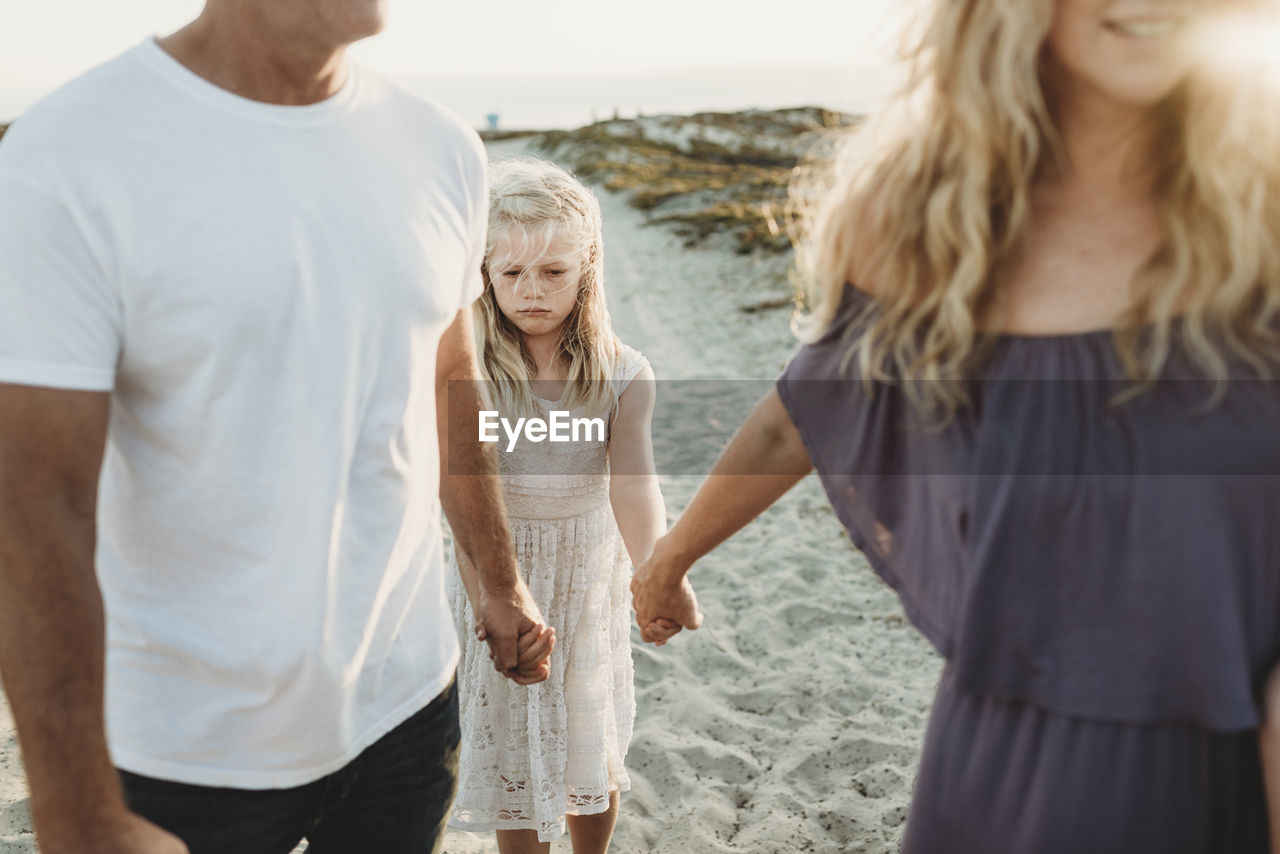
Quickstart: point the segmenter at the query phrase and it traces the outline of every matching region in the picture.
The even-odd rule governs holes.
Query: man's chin
[[[379,34],[386,29],[386,21],[385,17],[379,17],[377,20],[373,21],[358,34],[354,40],[362,40]]]
[[[387,27],[387,13],[386,4],[380,0],[366,0],[366,2],[355,2],[343,10],[340,18],[330,18],[331,27],[339,33],[341,42],[349,44],[380,34]]]
[[[387,5],[385,0],[375,0],[371,2],[366,2],[352,5],[357,7],[352,12],[353,18],[352,22],[353,34],[356,40],[367,38],[380,34],[387,27]]]

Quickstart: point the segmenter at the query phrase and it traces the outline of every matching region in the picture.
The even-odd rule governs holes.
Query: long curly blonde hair
[[[1060,165],[1060,149],[1045,88],[1043,52],[1054,14],[1054,0],[936,0],[908,50],[913,72],[894,103],[876,118],[854,129],[815,186],[812,172],[794,187],[803,225],[796,249],[809,313],[797,319],[800,336],[810,341],[828,328],[848,282],[876,291],[874,319],[852,343],[848,358],[863,380],[904,379],[907,394],[921,407],[940,407],[948,418],[965,402],[962,382],[984,358],[992,339],[978,325],[998,305],[993,272],[1015,252],[1027,230],[1033,184],[1044,169]],[[1160,376],[1176,340],[1210,378],[1224,376],[1227,352],[1239,356],[1264,375],[1280,356],[1275,320],[1280,307],[1280,103],[1272,82],[1259,75],[1228,74],[1198,65],[1157,110],[1162,150],[1153,154],[1163,243],[1134,281],[1136,300],[1114,329],[1115,348],[1128,376],[1140,386]],[[1238,0],[1236,8],[1271,14],[1275,0]]]
[[[483,268],[485,291],[473,315],[481,359],[482,372],[501,405],[510,412],[535,413],[530,384],[536,372],[535,363],[517,327],[500,312],[488,266],[496,243],[515,228],[535,240],[540,236],[545,247],[560,233],[580,248],[581,272],[576,302],[562,329],[557,351],[569,362],[566,395],[561,402],[566,409],[585,407],[588,412],[612,412],[616,402],[611,383],[619,355],[619,342],[614,335],[603,289],[604,279],[602,222],[599,203],[592,192],[561,167],[531,156],[503,160],[492,165],[488,235]]]

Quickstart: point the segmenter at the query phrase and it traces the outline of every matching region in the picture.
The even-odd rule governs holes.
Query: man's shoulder
[[[117,138],[122,125],[128,122],[137,105],[151,100],[145,86],[150,82],[135,48],[85,72],[42,98],[18,116],[0,141],[0,169],[23,174],[40,162],[74,153],[90,155]]]
[[[477,157],[482,163],[485,159],[485,150],[478,133],[462,116],[439,102],[410,89],[403,84],[362,65],[359,70],[379,93],[379,98],[393,105],[406,122],[416,126],[423,131],[430,131],[437,141]]]

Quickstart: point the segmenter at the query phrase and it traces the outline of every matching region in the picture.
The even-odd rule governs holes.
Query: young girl
[[[516,417],[548,417],[553,410],[603,419],[607,432],[579,431],[578,441],[532,443],[522,436],[511,451],[504,433],[498,447],[506,508],[522,574],[557,639],[548,679],[525,689],[492,668],[463,590],[455,584],[449,595],[464,648],[459,673],[462,727],[459,792],[450,824],[468,831],[496,830],[501,852],[546,852],[568,827],[576,854],[606,852],[616,819],[620,793],[631,788],[623,763],[631,735],[635,709],[630,639],[629,563],[643,562],[665,527],[665,509],[655,475],[649,431],[654,399],[653,374],[644,356],[616,339],[604,301],[601,214],[593,194],[557,165],[522,157],[493,166],[488,245],[484,263],[485,293],[476,306],[476,325],[483,372],[494,404],[512,424]],[[464,553],[454,550],[462,583],[473,593],[473,569]]]

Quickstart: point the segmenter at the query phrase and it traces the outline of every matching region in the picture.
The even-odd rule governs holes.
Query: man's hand
[[[45,854],[189,854],[187,846],[177,837],[132,813],[123,812],[110,818],[100,819],[81,831],[65,823],[40,838],[41,850]]]
[[[518,642],[516,671],[503,673],[517,683],[525,686],[544,681],[549,675],[549,656],[554,648],[555,640],[554,628],[543,625],[539,631],[530,631],[521,635]],[[488,639],[483,625],[476,623],[475,630],[478,639],[484,641]],[[491,646],[490,658],[496,662],[496,657]]]
[[[662,646],[672,637],[684,628],[696,631],[703,621],[693,588],[683,573],[674,572],[668,565],[661,563],[656,554],[637,569],[630,584],[637,621],[643,640]]]
[[[550,675],[549,658],[554,647],[554,630],[545,625],[541,613],[522,580],[517,579],[514,586],[493,590],[482,587],[477,612],[476,632],[479,639],[486,641],[496,670],[519,684],[528,685],[543,681]]]

